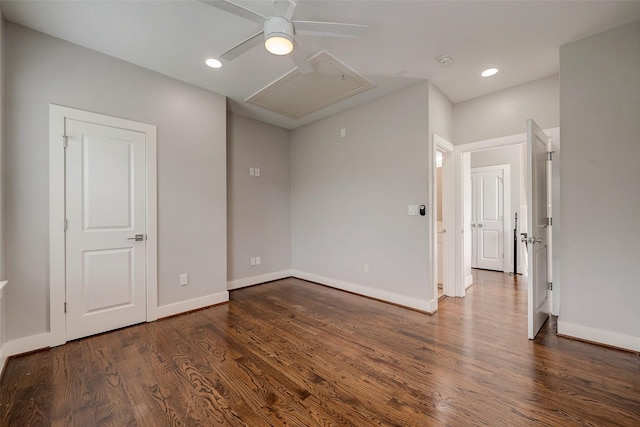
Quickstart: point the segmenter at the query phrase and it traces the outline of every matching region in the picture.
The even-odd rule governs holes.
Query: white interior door
[[[530,118],[527,128],[527,188],[528,242],[528,335],[529,339],[534,339],[540,329],[547,319],[550,307],[549,302],[547,261],[549,248],[548,212],[550,197],[550,185],[547,181],[549,163],[550,141],[546,134]]]
[[[146,254],[145,133],[75,120],[68,119],[64,121],[67,140],[65,155],[67,229],[66,234],[66,321],[67,339],[74,339],[146,321],[146,281],[145,260]]]
[[[504,271],[503,231],[504,233],[504,172],[501,168],[478,172],[472,172],[472,241],[472,267],[500,271]]]

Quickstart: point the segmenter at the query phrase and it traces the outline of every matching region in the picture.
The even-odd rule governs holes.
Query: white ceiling
[[[197,1],[182,0],[166,1],[2,1],[0,2],[5,19],[138,65],[226,96],[231,110],[286,128],[292,129],[425,79],[430,80],[455,103],[557,73],[559,66],[559,46],[640,18],[640,1],[509,1],[299,0],[293,19],[354,23],[370,25],[369,35],[361,39],[347,39],[308,37],[297,39],[308,57],[325,50],[376,84],[376,88],[302,118],[293,119],[246,104],[244,100],[294,68],[291,58],[271,56],[260,45],[216,70],[204,66],[204,59],[215,57],[261,29],[259,25]],[[273,4],[270,0],[236,1],[264,15],[270,16]],[[480,71],[495,65],[501,72],[490,79],[480,77]],[[454,62],[447,66],[440,65],[436,59],[444,54],[454,56]]]

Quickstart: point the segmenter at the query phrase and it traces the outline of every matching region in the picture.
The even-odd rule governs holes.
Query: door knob
[[[522,242],[529,244],[542,243],[542,238],[536,238],[532,236],[526,237],[528,236],[524,236],[521,238]]]
[[[142,241],[144,240],[144,234],[135,234],[135,236],[133,237],[128,238],[127,240]]]

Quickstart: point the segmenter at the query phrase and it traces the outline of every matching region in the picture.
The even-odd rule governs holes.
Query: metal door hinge
[[[64,306],[64,313],[67,313],[67,304],[65,301]]]
[[[64,231],[68,230],[68,219],[65,219],[64,222]]]
[[[63,140],[63,148],[67,148],[68,146],[68,140],[70,137],[66,135],[64,135],[62,136]]]
[[[554,151],[548,151],[547,154],[547,159],[550,161],[554,160],[553,159],[553,154],[556,152]]]
[[[553,286],[552,282],[547,282],[547,286],[548,290],[553,290]]]
[[[548,226],[552,226],[552,217],[547,217],[546,220],[546,225]]]

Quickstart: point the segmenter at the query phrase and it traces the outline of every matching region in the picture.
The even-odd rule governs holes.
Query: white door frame
[[[155,126],[57,105],[50,103],[49,126],[49,198],[50,270],[49,296],[50,302],[50,347],[66,343],[66,317],[65,313],[66,283],[65,216],[65,154],[64,150],[65,118],[95,123],[140,132],[146,134],[146,232],[147,236],[146,277],[146,321],[157,320],[157,169],[157,134]]]
[[[503,254],[502,271],[506,272],[505,268],[508,264],[505,259],[511,238],[514,237],[508,232],[511,228],[510,218],[511,212],[511,183],[510,178],[511,176],[509,164],[497,164],[492,166],[480,167],[475,167],[470,169],[470,173],[477,172],[483,172],[497,170],[501,170],[503,174],[503,183],[502,194],[503,198],[502,203],[503,210],[502,214],[503,218],[502,243],[501,241]],[[475,191],[472,187],[471,192]]]
[[[438,261],[437,238],[437,217],[436,213],[437,201],[437,171],[435,165],[436,151],[444,152],[442,170],[442,220],[446,227],[447,232],[443,234],[443,245],[446,255],[444,259],[443,270],[443,294],[447,296],[455,296],[455,286],[453,278],[455,273],[454,266],[454,247],[452,235],[453,225],[453,216],[454,210],[452,193],[454,176],[453,171],[453,159],[454,147],[452,143],[434,133],[433,138],[432,154],[433,164],[431,177],[432,199],[432,205],[431,244],[433,256],[432,281],[434,288],[434,298],[437,302],[438,289],[437,270]]]
[[[504,147],[518,144],[525,143],[527,137],[526,133],[514,135],[463,144],[454,146],[454,225],[455,267],[455,290],[456,296],[463,297],[465,294],[465,284],[468,279],[465,270],[464,237],[467,235],[470,236],[470,223],[466,224],[464,212],[464,174],[466,165],[467,173],[470,171],[470,164],[465,165],[464,156],[468,156],[470,152],[494,148]],[[543,130],[551,139],[555,148],[559,148],[559,141],[560,128],[556,127]],[[555,275],[558,269],[554,269],[554,292],[559,289],[560,283]],[[554,188],[554,192],[559,189]]]

